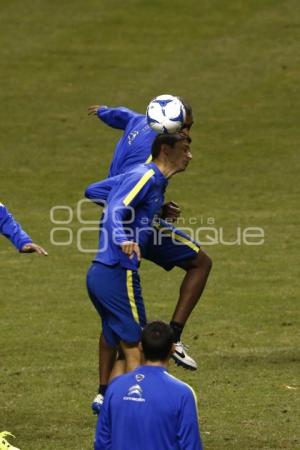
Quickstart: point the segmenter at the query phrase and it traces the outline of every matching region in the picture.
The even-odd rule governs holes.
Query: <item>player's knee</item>
[[[208,275],[212,267],[212,260],[204,251],[200,249],[198,253],[194,258],[184,261],[177,265],[186,271],[194,270],[198,270],[203,273],[204,272]]]
[[[212,260],[204,251],[200,250],[194,262],[196,267],[197,267],[202,270],[205,270],[205,272],[209,273],[212,267]]]
[[[205,258],[205,264],[208,274],[211,271],[213,263],[211,257],[209,256],[205,253],[204,252]]]

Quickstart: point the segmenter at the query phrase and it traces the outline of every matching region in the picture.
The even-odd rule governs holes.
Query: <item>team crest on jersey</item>
[[[135,375],[135,377],[137,382],[140,382],[146,377],[142,374],[139,374]]]
[[[139,384],[135,384],[128,389],[127,396],[125,396],[124,395],[123,400],[141,402],[145,402],[145,400],[143,397],[143,391]]]
[[[138,131],[131,131],[133,132],[129,133],[128,138],[128,144],[131,145],[133,141],[139,133]]]

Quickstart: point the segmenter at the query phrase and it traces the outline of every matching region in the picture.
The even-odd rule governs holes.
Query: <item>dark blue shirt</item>
[[[151,160],[151,149],[153,141],[157,134],[151,129],[147,123],[146,116],[123,107],[112,108],[104,107],[100,107],[97,112],[98,117],[105,123],[111,127],[124,130],[124,132],[117,144],[115,149],[109,171],[109,176],[114,176],[128,171],[138,164],[152,161]]]
[[[94,449],[99,450],[202,450],[198,421],[195,395],[191,387],[172,376],[162,367],[144,365],[126,374],[114,379],[109,386],[105,396],[104,403],[97,424]]]

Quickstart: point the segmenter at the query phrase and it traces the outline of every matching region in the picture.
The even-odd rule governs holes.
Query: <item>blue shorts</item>
[[[115,347],[121,341],[128,343],[136,343],[140,341],[142,328],[146,325],[146,317],[143,299],[141,294],[140,279],[137,271],[125,269],[118,265],[110,266],[96,262],[94,262],[90,268],[87,275],[87,287],[90,298],[101,317],[102,323],[102,331],[107,342],[111,346]]]
[[[192,238],[185,233],[164,220],[160,219],[153,225],[153,233],[151,234],[151,238],[144,248],[142,248],[142,255],[145,259],[149,260],[162,267],[166,270],[170,270],[184,261],[195,258],[200,250],[200,244],[192,239]]]

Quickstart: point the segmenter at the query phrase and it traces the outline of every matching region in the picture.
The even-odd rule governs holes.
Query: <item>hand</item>
[[[180,216],[181,212],[181,211],[177,203],[176,203],[172,201],[163,205],[162,210],[161,217],[164,219],[170,219],[168,220],[174,221]]]
[[[96,105],[88,107],[88,114],[89,116],[96,115],[97,115],[97,110],[102,106],[100,105]]]
[[[121,244],[121,248],[122,252],[129,256],[129,258],[133,258],[133,257],[135,253],[139,262],[141,259],[141,254],[140,249],[138,244],[132,241],[126,241]]]
[[[40,255],[48,256],[48,253],[40,246],[34,243],[27,243],[21,248],[20,252],[23,253],[33,253],[35,252],[39,254]]]

